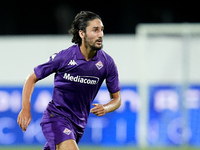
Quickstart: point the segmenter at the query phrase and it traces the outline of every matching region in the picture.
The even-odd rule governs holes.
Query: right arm
[[[28,76],[26,80],[23,88],[22,99],[22,108],[18,116],[17,122],[24,133],[25,130],[26,131],[27,128],[31,121],[31,96],[33,92],[35,85],[35,84],[38,80],[35,74],[36,73],[32,73],[32,74]]]

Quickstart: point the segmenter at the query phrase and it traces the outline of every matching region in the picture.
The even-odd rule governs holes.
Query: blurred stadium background
[[[145,150],[166,150],[170,149],[175,150],[191,150],[200,148],[200,71],[199,67],[200,61],[200,17],[197,12],[198,8],[194,3],[178,2],[156,2],[134,1],[127,0],[123,1],[111,1],[106,6],[103,0],[98,4],[91,1],[78,1],[74,2],[58,1],[18,1],[12,0],[4,1],[0,1],[0,71],[0,149],[4,150],[19,149],[34,150],[41,149],[45,142],[44,138],[39,125],[42,115],[42,113],[51,97],[53,82],[53,75],[38,83],[37,84],[32,97],[32,121],[27,131],[22,133],[16,122],[17,116],[21,107],[22,86],[27,75],[32,72],[35,66],[46,61],[50,55],[68,47],[71,45],[71,36],[66,33],[76,13],[82,10],[90,10],[95,12],[101,16],[105,27],[104,50],[114,58],[119,70],[120,78],[122,86],[122,105],[118,110],[103,117],[95,117],[91,113],[85,133],[80,143],[81,150],[104,150],[112,149],[115,150],[134,150],[138,149]],[[95,102],[101,103],[105,103],[110,99],[104,84],[95,99]]]

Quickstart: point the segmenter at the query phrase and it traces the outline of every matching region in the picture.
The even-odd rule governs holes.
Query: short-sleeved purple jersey
[[[85,128],[89,114],[91,105],[100,87],[105,79],[107,87],[110,93],[114,93],[119,91],[121,89],[118,77],[118,72],[115,64],[112,58],[106,53],[102,50],[99,50],[95,56],[90,60],[86,61],[81,52],[78,45],[73,45],[67,49],[55,54],[50,57],[49,61],[34,68],[34,71],[38,79],[42,79],[55,72],[54,87],[52,101],[47,105],[47,110],[66,117],[70,119],[74,123],[80,127]]]

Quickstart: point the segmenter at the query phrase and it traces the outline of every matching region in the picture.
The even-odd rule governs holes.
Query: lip
[[[96,43],[98,44],[102,44],[102,40],[97,40]]]
[[[97,46],[102,46],[102,42],[96,42]]]

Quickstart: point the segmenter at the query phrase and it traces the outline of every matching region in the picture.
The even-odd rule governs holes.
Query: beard
[[[97,51],[103,48],[103,45],[102,45],[99,47],[98,47],[94,45],[87,45],[89,46],[91,50],[96,51]]]
[[[98,47],[96,46],[95,45],[95,44],[99,39],[94,42],[93,43],[90,39],[89,41],[86,35],[84,38],[84,39],[86,47],[89,47],[91,50],[96,51],[97,51],[103,48],[103,44],[100,44],[102,45]],[[100,40],[102,40],[101,38]]]

